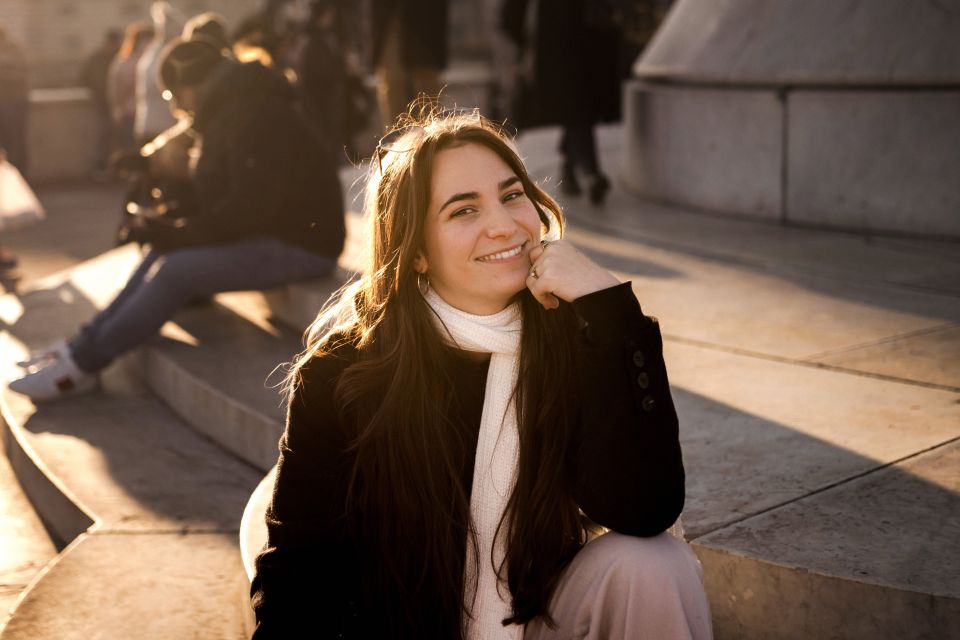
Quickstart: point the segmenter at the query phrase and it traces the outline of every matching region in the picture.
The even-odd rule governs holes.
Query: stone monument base
[[[626,155],[622,179],[627,187],[649,198],[697,208],[770,219],[785,223],[828,227],[846,230],[960,239],[960,93],[960,89],[828,87],[791,88],[658,83],[634,79],[625,85]]]

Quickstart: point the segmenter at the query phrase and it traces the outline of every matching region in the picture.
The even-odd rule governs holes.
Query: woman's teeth
[[[477,260],[486,262],[490,261],[501,260],[513,257],[519,255],[522,250],[522,245],[521,245],[509,250],[481,257]]]

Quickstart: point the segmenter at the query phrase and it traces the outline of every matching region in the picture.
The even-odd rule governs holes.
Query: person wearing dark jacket
[[[448,24],[449,0],[373,0],[371,11],[373,57],[378,83],[378,100],[382,118],[387,126],[393,125],[395,120],[420,93],[435,97],[441,89],[440,76],[448,61]]]
[[[223,291],[266,289],[297,280],[324,277],[334,269],[345,238],[342,192],[335,168],[294,107],[295,93],[286,80],[257,63],[241,64],[224,56],[218,46],[200,39],[187,42],[176,40],[165,50],[159,76],[180,109],[192,114],[201,149],[194,173],[196,211],[177,211],[177,218],[149,215],[138,216],[128,229],[129,238],[151,247],[118,296],[73,338],[26,361],[28,375],[11,383],[10,388],[41,402],[95,388],[96,374],[122,353],[148,339],[189,300]]]
[[[413,122],[378,150],[367,187],[369,270],[317,319],[307,351],[295,362],[290,380],[287,417],[272,500],[267,512],[268,541],[257,559],[251,595],[257,623],[253,638],[463,638],[710,639],[710,619],[699,563],[676,526],[684,503],[684,467],[657,321],[644,315],[629,283],[621,283],[562,238],[562,214],[557,203],[531,180],[510,141],[496,124],[472,115],[439,113]]]
[[[522,60],[513,115],[514,124],[520,128],[559,125],[563,128],[560,149],[563,160],[560,186],[564,193],[577,196],[581,191],[578,174],[586,176],[589,199],[596,205],[603,202],[610,187],[609,179],[602,171],[597,154],[594,127],[597,123],[617,121],[620,117],[620,91],[623,63],[621,56],[622,35],[620,27],[611,15],[604,15],[612,3],[589,0],[503,0],[500,25],[506,36],[516,44]]]

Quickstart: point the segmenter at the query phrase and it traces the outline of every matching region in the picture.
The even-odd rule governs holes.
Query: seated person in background
[[[242,64],[226,57],[218,46],[200,38],[191,41],[175,40],[165,50],[158,78],[178,108],[190,113],[202,146],[193,171],[196,211],[178,212],[177,216],[136,215],[128,230],[129,238],[151,247],[119,295],[74,337],[23,362],[29,374],[10,383],[10,388],[39,402],[93,390],[99,372],[121,354],[148,339],[189,300],[225,291],[266,289],[299,280],[323,277],[334,269],[345,238],[342,192],[334,166],[294,107],[295,93],[286,80],[258,63]]]
[[[189,214],[189,210],[195,210],[193,182],[190,170],[191,152],[199,150],[198,137],[192,126],[192,116],[182,110],[176,110],[177,122],[141,147],[114,154],[112,168],[129,183],[126,203],[117,239],[119,245],[129,241],[130,220],[126,214],[137,214],[145,207],[152,208],[154,213],[178,216]],[[225,20],[215,12],[206,12],[195,16],[188,20],[182,32],[182,39],[186,41],[202,38],[217,46],[228,57],[233,57]]]

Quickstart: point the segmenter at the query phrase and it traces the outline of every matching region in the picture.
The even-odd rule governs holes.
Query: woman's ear
[[[415,271],[419,274],[425,274],[428,269],[428,264],[426,259],[423,254],[418,252],[414,260],[414,265]]]

